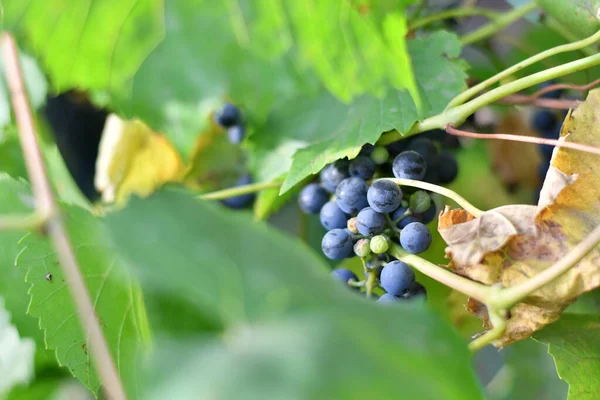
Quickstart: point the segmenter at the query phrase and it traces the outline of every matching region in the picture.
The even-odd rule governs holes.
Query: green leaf
[[[70,238],[89,292],[114,359],[123,378],[130,382],[137,372],[137,364],[142,354],[143,342],[148,334],[143,317],[144,310],[140,300],[141,295],[134,282],[129,279],[121,261],[106,241],[102,227],[98,221],[84,210],[74,207],[64,207],[64,217],[67,222]],[[80,324],[77,312],[54,250],[47,238],[30,234],[21,240],[20,253],[17,259],[17,267],[22,280],[27,282],[26,287],[19,285],[24,295],[29,287],[30,300],[27,314],[36,318],[40,328],[44,331],[44,340],[48,348],[55,350],[57,361],[65,366],[93,392],[98,392],[99,381],[90,359],[88,339]],[[30,202],[32,197],[26,184],[3,178],[1,192],[15,200]],[[137,389],[131,385],[128,390],[134,399]],[[17,326],[27,326],[17,320]],[[21,310],[23,298],[19,297]]]
[[[387,8],[385,16],[363,13],[346,0],[297,2],[292,0],[229,1],[225,2],[179,0],[165,3],[157,0],[96,1],[88,3],[65,3],[61,0],[33,0],[26,3],[11,1],[5,7],[6,26],[17,33],[22,42],[38,54],[58,90],[74,87],[97,90],[107,93],[113,109],[139,117],[156,129],[170,135],[179,149],[186,155],[196,134],[205,124],[208,113],[228,95],[258,115],[264,115],[276,101],[300,90],[322,85],[345,102],[365,93],[381,95],[391,86],[400,89],[407,89],[419,104],[419,93],[405,48],[406,27],[402,4],[395,2],[395,9]]]
[[[559,376],[569,384],[569,400],[588,400],[596,399],[600,389],[600,315],[564,314],[559,320],[534,335],[535,339],[548,345],[548,351],[554,358]]]
[[[600,288],[583,294],[572,304],[565,310],[565,313],[580,314],[600,315]]]
[[[0,171],[9,175],[15,178],[27,178],[27,173],[20,144],[15,127],[12,125],[5,126],[4,129],[0,128]]]
[[[600,6],[600,0],[537,0],[537,3],[543,8],[546,13],[554,18],[572,33],[582,38],[590,36],[600,29],[600,21],[597,13]]]
[[[438,32],[430,36],[408,41],[408,46],[423,104],[420,113],[407,91],[389,91],[381,99],[365,95],[355,99],[349,104],[342,103],[330,95],[322,93],[316,97],[296,98],[285,103],[273,112],[263,127],[250,137],[254,151],[253,168],[259,180],[271,180],[289,171],[280,193],[285,192],[308,176],[318,172],[327,164],[344,157],[354,158],[365,143],[375,143],[382,132],[395,129],[402,133],[408,132],[415,122],[441,112],[450,100],[464,88],[465,75],[462,64],[453,60],[460,52],[460,45],[455,35],[445,32]]]
[[[128,82],[164,35],[162,0],[107,0],[84,2],[68,2],[57,0],[34,0],[30,1],[4,1],[5,28],[15,32],[37,56],[50,76],[54,87],[58,92],[73,88],[100,89],[112,92],[119,90],[130,90]]]
[[[465,344],[451,327],[443,322],[420,302],[387,307],[366,300],[332,280],[323,261],[297,241],[243,215],[228,213],[213,204],[198,201],[186,193],[162,191],[145,200],[133,199],[125,210],[107,218],[116,245],[137,269],[146,293],[162,293],[184,300],[221,325],[223,332],[218,335],[204,335],[186,342],[160,344],[152,372],[146,380],[147,398],[164,398],[165,394],[178,399],[205,397],[238,398],[242,392],[245,398],[352,398],[397,396],[400,387],[403,396],[415,398],[481,399]]]
[[[47,91],[47,84],[44,76],[40,70],[35,60],[26,54],[20,53],[19,57],[26,88],[27,94],[33,108],[36,109],[40,107],[45,103]],[[0,52],[0,136],[1,130],[11,123],[11,114],[10,93],[6,80],[5,69],[4,52]]]
[[[35,319],[26,315],[29,299],[27,292],[29,286],[25,282],[23,275],[16,266],[15,261],[22,247],[18,242],[24,236],[25,232],[11,231],[0,231],[0,277],[0,296],[4,297],[6,309],[11,313],[11,321],[17,328],[21,336],[34,338],[38,346],[43,343],[42,336]],[[17,214],[27,214],[33,212],[34,199],[27,184],[22,181],[17,181],[4,174],[0,174],[0,215]]]
[[[41,371],[57,366],[56,359],[54,353],[46,349],[43,332],[39,328],[37,319],[27,314],[30,298],[28,292],[29,286],[25,281],[23,274],[16,265],[16,258],[23,247],[18,243],[25,233],[16,231],[0,231],[0,285],[0,296],[4,299],[5,307],[11,314],[11,323],[15,325],[21,337],[33,338],[36,345],[35,357],[36,375]],[[4,174],[0,174],[0,215],[5,215],[18,213],[27,214],[33,211],[32,206],[35,202],[25,181],[17,181]]]

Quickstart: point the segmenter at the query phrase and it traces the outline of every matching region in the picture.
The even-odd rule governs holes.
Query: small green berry
[[[371,158],[375,163],[379,165],[383,164],[388,160],[389,154],[386,148],[380,146],[376,146],[373,150],[371,154]]]
[[[429,195],[424,191],[417,191],[410,196],[410,209],[414,212],[412,213],[418,214],[423,213],[428,210],[431,204],[431,199]]]
[[[370,240],[368,239],[360,239],[355,243],[354,248],[354,252],[357,256],[362,258],[367,257],[370,253]]]
[[[356,217],[352,217],[354,218],[350,218],[347,222],[347,229],[351,232],[355,234],[359,233],[356,225]]]
[[[371,238],[370,243],[370,248],[372,252],[376,254],[380,254],[384,253],[388,250],[389,246],[388,239],[383,235],[378,235]]]

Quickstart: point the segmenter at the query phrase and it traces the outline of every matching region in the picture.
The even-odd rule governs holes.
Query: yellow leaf
[[[129,195],[134,194],[141,196],[147,196],[164,183],[182,180],[184,166],[179,154],[164,136],[156,133],[139,120],[124,121],[112,113],[107,119],[100,144],[96,167],[95,186],[102,194],[103,201],[121,203],[126,200]]]
[[[515,206],[501,207],[487,212],[475,219],[462,210],[446,210],[439,219],[439,230],[448,245],[447,252],[452,258],[451,267],[459,274],[488,285],[499,283],[506,288],[521,283],[551,266],[567,254],[600,223],[600,159],[595,155],[564,148],[555,149],[550,170],[545,180],[538,206]],[[581,294],[600,286],[600,249],[597,248],[562,276],[541,288],[511,309],[506,331],[502,338],[494,342],[495,346],[502,347],[530,336],[535,332],[558,319],[563,310]],[[561,140],[600,147],[600,90],[590,91],[586,101],[567,117],[561,131]],[[484,326],[488,327],[487,313],[471,303],[469,309],[484,320]]]

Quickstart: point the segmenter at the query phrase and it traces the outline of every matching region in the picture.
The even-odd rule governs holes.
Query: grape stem
[[[483,211],[474,206],[457,193],[447,188],[429,183],[408,179],[386,178],[381,178],[390,180],[401,186],[406,186],[415,187],[437,193],[453,200],[460,206],[474,216],[477,217],[482,215]]]
[[[229,188],[208,193],[202,194],[196,197],[203,200],[220,200],[238,196],[257,192],[268,189],[277,188],[281,187],[281,182],[277,181],[272,181],[270,182],[256,183]]]
[[[519,7],[515,8],[508,12],[502,14],[495,18],[491,18],[490,22],[475,30],[461,37],[460,41],[463,46],[465,46],[486,38],[502,30],[507,26],[513,23],[538,7],[536,2],[532,1]]]
[[[397,244],[390,245],[390,253],[399,260],[404,262],[426,275],[449,287],[467,295],[485,304],[491,292],[491,288],[487,286],[456,274],[447,269],[443,268],[428,261],[416,255],[407,253],[402,247]]]
[[[456,126],[460,125],[469,116],[479,109],[509,95],[530,87],[564,75],[580,71],[594,66],[600,64],[600,53],[591,56],[557,66],[525,77],[506,84],[489,91],[476,98],[469,101],[461,105],[449,108],[440,114],[423,120],[414,124],[412,128],[402,136],[398,131],[393,131],[383,134],[377,143],[379,145],[385,145],[415,134],[435,129],[442,129],[449,124]]]
[[[441,20],[459,17],[479,16],[483,16],[491,20],[496,20],[503,14],[489,9],[472,7],[474,8],[456,8],[447,10],[429,15],[415,21],[408,25],[408,30],[414,30],[426,26]]]
[[[5,230],[16,230],[39,231],[43,230],[44,227],[51,217],[50,213],[45,215],[39,212],[35,212],[31,214],[19,215],[12,215],[0,216],[0,231]]]
[[[598,226],[582,241],[576,246],[566,255],[550,267],[520,284],[501,290],[497,295],[487,299],[487,303],[495,308],[507,308],[511,307],[521,300],[525,298],[538,289],[556,279],[573,267],[578,263],[600,243],[600,226]]]
[[[577,50],[588,46],[600,40],[600,30],[593,35],[587,38],[571,43],[558,46],[544,51],[526,59],[514,65],[478,84],[470,88],[457,96],[448,104],[447,109],[460,105],[471,98],[500,81],[531,65],[554,55],[566,52]]]
[[[503,140],[538,144],[554,146],[568,148],[584,152],[600,155],[600,148],[572,142],[567,142],[563,140],[547,139],[538,137],[524,136],[519,135],[498,133],[494,134],[484,134],[466,131],[454,128],[450,123],[445,129],[449,134],[457,136],[489,140]]]
[[[51,188],[36,134],[32,111],[27,96],[16,44],[13,37],[5,32],[0,38],[4,53],[6,79],[10,89],[14,112],[19,130],[19,137],[29,178],[36,203],[37,217],[27,217],[20,223],[12,218],[2,220],[8,228],[42,227],[49,237],[53,245],[73,299],[77,309],[83,331],[89,339],[89,345],[93,361],[104,389],[108,398],[117,400],[126,399],[125,391],[98,320],[65,227],[60,215],[60,211]]]
[[[469,344],[469,349],[474,352],[481,349],[495,340],[500,339],[503,335],[506,329],[507,323],[506,310],[496,310],[488,306],[488,317],[491,324],[492,328],[475,339]]]
[[[368,276],[365,287],[366,287],[366,297],[368,298],[372,297],[372,292],[377,278],[376,275],[376,271],[368,271]]]

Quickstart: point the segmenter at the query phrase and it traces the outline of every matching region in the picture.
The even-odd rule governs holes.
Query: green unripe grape
[[[357,256],[362,258],[367,257],[370,253],[370,240],[368,239],[360,239],[355,243],[354,248],[354,252]]]
[[[410,208],[414,214],[418,214],[423,213],[428,210],[431,204],[431,199],[429,195],[424,191],[417,191],[410,196],[410,202],[409,200]]]
[[[389,154],[386,148],[379,146],[375,146],[371,154],[371,158],[375,163],[379,165],[383,164],[388,160]]]
[[[389,249],[389,245],[388,240],[384,235],[378,235],[371,238],[370,243],[370,248],[372,252],[376,254],[380,254],[384,253]]]

